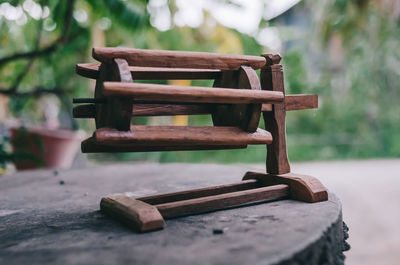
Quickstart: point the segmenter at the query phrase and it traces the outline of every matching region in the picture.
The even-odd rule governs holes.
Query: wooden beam
[[[259,187],[259,181],[252,179],[250,180],[242,181],[234,183],[203,188],[182,191],[170,193],[154,195],[143,197],[137,198],[137,199],[150,204],[159,204],[191,199],[202,197],[217,195],[219,194],[233,192],[250,189],[257,188]]]
[[[102,198],[100,204],[100,209],[105,213],[130,226],[141,232],[143,232],[161,229],[166,225],[163,218],[159,212],[156,207],[141,201],[137,200],[122,194],[114,194]]]
[[[274,91],[264,91],[245,89],[215,88],[205,87],[164,85],[156,84],[134,83],[104,82],[104,95],[108,96],[131,97],[140,100],[157,100],[175,102],[211,103],[235,103],[239,104],[252,103],[275,103],[282,102],[284,98],[284,94],[282,92]]]
[[[155,50],[124,48],[100,48],[93,48],[92,53],[93,58],[104,63],[108,63],[115,58],[121,58],[127,60],[130,66],[158,67],[177,68],[193,68],[208,69],[231,70],[238,70],[243,65],[250,66],[254,69],[258,69],[265,65],[265,58],[258,56],[254,56],[232,55],[211,53],[199,52],[175,51]]]
[[[259,128],[255,133],[248,133],[237,127],[191,126],[131,126],[131,131],[120,131],[109,128],[103,128],[96,130],[95,135],[97,142],[104,144],[120,145],[123,146],[126,144],[134,144],[138,146],[156,146],[205,145],[211,146],[214,145],[238,145],[261,144],[269,144],[273,141],[270,133]]]
[[[266,165],[268,173],[277,174],[284,174],[290,172],[290,167],[287,155],[286,140],[286,126],[285,128],[286,117],[285,102],[282,102],[273,106],[272,111],[263,112],[263,116],[266,130],[270,132],[274,140],[273,143],[267,146],[267,158]],[[267,61],[265,66],[261,70],[260,76],[261,80],[261,86],[263,90],[279,92],[284,93],[284,82],[282,66],[279,63],[282,58],[278,55],[264,54]]]
[[[116,144],[108,143],[106,144],[98,142],[95,137],[91,137],[81,142],[81,147],[82,153],[110,153],[133,152],[144,152],[167,151],[189,151],[212,150],[240,149],[243,149],[247,147],[247,145],[182,145],[178,146],[174,145],[164,146],[143,146],[135,144],[124,144],[114,143]]]
[[[132,111],[132,116],[162,116],[185,115],[190,115],[211,114],[213,106],[210,104],[195,104],[191,105],[171,104],[134,104]]]
[[[198,198],[155,205],[160,213],[165,219],[194,214],[202,213],[239,205],[251,202],[261,201],[271,199],[277,199],[285,197],[288,195],[288,185],[277,185],[275,186],[265,187],[246,190]]]
[[[210,79],[215,79],[221,76],[222,71],[218,69],[204,69],[182,68],[149,67],[131,66],[130,65],[129,69],[134,80],[187,80]],[[99,63],[88,63],[84,64],[76,64],[76,73],[84,77],[95,79],[99,76]]]
[[[298,110],[309,109],[318,108],[318,95],[312,94],[302,94],[298,95],[286,95],[285,100],[285,110],[287,111]]]
[[[298,95],[294,94],[292,95],[285,95],[285,110],[288,111],[296,110],[311,109],[318,108],[318,95],[314,94],[300,94]],[[272,111],[272,104],[262,104],[262,111]]]

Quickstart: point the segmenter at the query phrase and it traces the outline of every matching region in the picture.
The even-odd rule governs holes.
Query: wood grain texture
[[[271,103],[282,102],[284,98],[283,92],[271,91],[263,91],[243,89],[217,88],[190,86],[161,85],[159,84],[134,83],[104,82],[104,95],[109,96],[130,97],[139,100],[148,100],[178,102],[207,103],[234,103],[238,104],[249,103]]]
[[[238,149],[243,149],[247,147],[247,145],[182,145],[178,146],[174,145],[162,146],[146,146],[134,144],[122,144],[116,143],[114,144],[110,143],[104,144],[97,141],[95,137],[91,137],[81,142],[81,147],[82,153],[110,153],[133,152],[144,152],[167,151],[188,151],[211,150],[215,150]]]
[[[165,224],[164,220],[157,208],[151,205],[141,201],[132,198],[122,194],[113,194],[102,198],[100,203],[100,207],[103,212],[132,227],[141,232],[145,232],[164,228]]]
[[[297,200],[313,203],[328,200],[328,194],[326,189],[322,183],[318,179],[311,176],[297,174],[291,173],[279,175],[269,174],[254,172],[247,172],[243,178],[243,180],[256,179],[264,185],[274,185],[285,184],[289,186],[289,193],[291,198]]]
[[[161,204],[155,205],[161,214],[165,219],[194,214],[202,213],[239,205],[251,202],[261,201],[271,199],[277,199],[286,197],[288,194],[288,185],[275,185],[277,186],[264,187],[227,193],[204,197]]]
[[[187,80],[210,79],[215,79],[221,76],[222,71],[218,69],[204,69],[182,68],[151,67],[129,66],[129,69],[134,80],[171,80],[169,79],[178,80]],[[87,63],[85,64],[76,64],[76,73],[84,77],[95,79],[97,79],[99,75],[99,71],[100,63]]]
[[[213,106],[210,104],[193,104],[189,105],[175,104],[133,104],[132,109],[132,116],[163,116],[186,115],[194,115],[211,114]],[[96,108],[95,104],[86,104],[84,105],[78,105],[73,108],[73,118],[96,118]]]
[[[249,179],[251,180],[242,181],[234,183],[215,186],[196,189],[193,189],[182,191],[170,193],[160,194],[143,197],[137,198],[137,200],[140,200],[150,204],[156,204],[169,203],[169,202],[185,200],[192,199],[209,196],[238,191],[251,189],[259,187],[259,182],[254,179]]]
[[[284,174],[290,172],[290,167],[287,155],[286,140],[286,129],[285,125],[286,119],[285,102],[273,105],[273,110],[271,111],[263,112],[266,129],[268,131],[272,134],[274,140],[273,143],[267,146],[267,160],[266,162],[267,172],[273,174]],[[261,76],[261,86],[263,90],[280,92],[284,93],[284,84],[282,67],[279,63],[280,59],[279,55],[266,54],[265,57],[267,61],[266,66],[261,69],[260,78]]]
[[[184,115],[192,115],[211,114],[213,106],[210,104],[193,104],[189,105],[175,104],[134,104],[132,111],[132,116],[161,116]]]
[[[124,48],[99,48],[95,47],[92,51],[93,58],[104,63],[110,63],[115,58],[123,58],[132,66],[156,67],[177,68],[193,68],[208,69],[231,70],[238,70],[243,65],[250,66],[254,69],[258,69],[265,65],[265,58],[258,56],[254,56],[232,55],[211,53],[199,52],[173,51]]]
[[[103,128],[96,130],[95,135],[96,139],[99,143],[116,145],[135,144],[139,146],[167,146],[171,145],[175,146],[186,145],[238,145],[261,144],[268,144],[272,142],[272,137],[270,133],[264,130],[260,129],[253,133],[246,132],[236,127],[189,126],[132,126],[130,131],[120,131],[109,128]]]
[[[318,95],[312,94],[303,94],[299,95],[286,95],[285,98],[285,110],[287,111],[298,110],[311,109],[318,108]]]
[[[233,104],[231,105],[216,105],[212,113],[212,118],[214,126],[237,126],[248,132],[254,132],[258,127],[261,111],[261,104]],[[228,87],[238,89],[247,89],[251,91],[260,91],[261,89],[257,74],[252,68],[242,65],[239,72],[232,71],[228,72],[224,72],[220,79],[217,79],[214,84],[215,88],[222,87]]]
[[[318,108],[318,95],[312,94],[293,94],[291,95],[285,95],[285,110],[288,111],[298,110],[311,109]],[[262,111],[272,111],[273,109],[272,104],[262,104]]]

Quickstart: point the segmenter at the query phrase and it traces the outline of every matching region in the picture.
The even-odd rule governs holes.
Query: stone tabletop
[[[302,264],[306,261],[313,265],[322,262],[330,264],[340,264],[343,260],[341,249],[342,236],[341,205],[335,194],[329,193],[329,201],[311,204],[289,200],[275,201],[198,215],[168,220],[164,230],[141,234],[135,232],[102,214],[99,210],[100,197],[114,193],[124,193],[130,196],[141,196],[164,192],[169,192],[239,181],[246,171],[252,168],[244,165],[178,164],[141,164],[119,164],[94,166],[78,169],[56,171],[48,170],[26,171],[0,177],[0,264],[215,264],[294,264]]]

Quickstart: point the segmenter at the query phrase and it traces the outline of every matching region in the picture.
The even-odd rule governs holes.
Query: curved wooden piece
[[[237,126],[248,132],[253,132],[257,130],[260,118],[262,104],[237,104],[233,105],[220,105],[216,106],[212,114],[212,118],[214,126]],[[232,71],[228,72],[224,72],[221,79],[217,79],[214,83],[214,87],[225,87],[256,90],[261,90],[261,86],[256,73],[251,67],[245,66],[241,66],[240,71],[236,72]]]
[[[156,207],[139,200],[132,198],[122,194],[114,194],[102,198],[100,203],[100,207],[103,212],[132,227],[141,232],[156,230],[164,228],[165,224],[164,220],[158,209]]]
[[[266,186],[284,184],[288,185],[290,190],[289,193],[291,198],[297,200],[308,202],[317,202],[324,201],[328,200],[328,194],[326,189],[323,185],[317,178],[310,176],[290,173],[286,174],[278,175],[268,174],[248,171],[243,178],[243,180],[256,179]]]
[[[104,81],[114,81],[130,83],[133,81],[130,72],[128,64],[125,59],[114,59],[111,64],[101,64],[99,77],[96,82],[95,95],[95,99],[99,101],[104,101],[104,104],[96,104],[96,113],[95,117],[96,123],[96,128],[111,127],[123,131],[128,131],[130,127],[132,112],[132,99],[124,97],[117,97],[119,96],[105,98],[104,91]]]
[[[241,65],[245,65],[250,66],[254,69],[258,69],[265,65],[266,61],[264,57],[258,56],[232,55],[200,52],[176,51],[158,50],[136,49],[130,48],[95,47],[92,51],[93,58],[103,63],[111,63],[114,58],[123,58],[132,66],[158,67],[181,68],[195,68],[208,69],[231,70],[238,70]]]

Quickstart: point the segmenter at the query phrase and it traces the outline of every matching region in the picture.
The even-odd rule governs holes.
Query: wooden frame
[[[96,80],[95,97],[88,99],[74,99],[74,103],[85,104],[74,107],[73,114],[75,118],[95,118],[97,131],[92,136],[81,143],[83,153],[98,152],[130,152],[188,150],[212,150],[245,148],[250,144],[265,144],[267,148],[266,173],[247,172],[241,182],[211,187],[144,197],[135,199],[119,194],[104,197],[100,204],[102,211],[133,226],[139,231],[149,231],[164,228],[165,219],[217,210],[247,203],[288,198],[308,202],[315,202],[327,200],[327,190],[316,178],[291,173],[287,155],[285,122],[286,111],[309,109],[318,107],[318,95],[285,95],[283,73],[280,55],[265,54],[261,56],[246,56],[191,52],[164,51],[118,48],[93,48],[93,56],[101,64],[77,64],[76,71],[79,75]],[[178,127],[172,126],[143,126],[131,125],[131,116],[196,115],[199,114],[210,114],[214,123],[213,127],[189,126]],[[215,82],[213,88],[199,87],[186,87],[132,82],[141,79],[155,80],[170,79],[211,79]],[[266,126],[265,130],[257,127],[262,113]],[[260,81],[254,70],[261,68]]]

